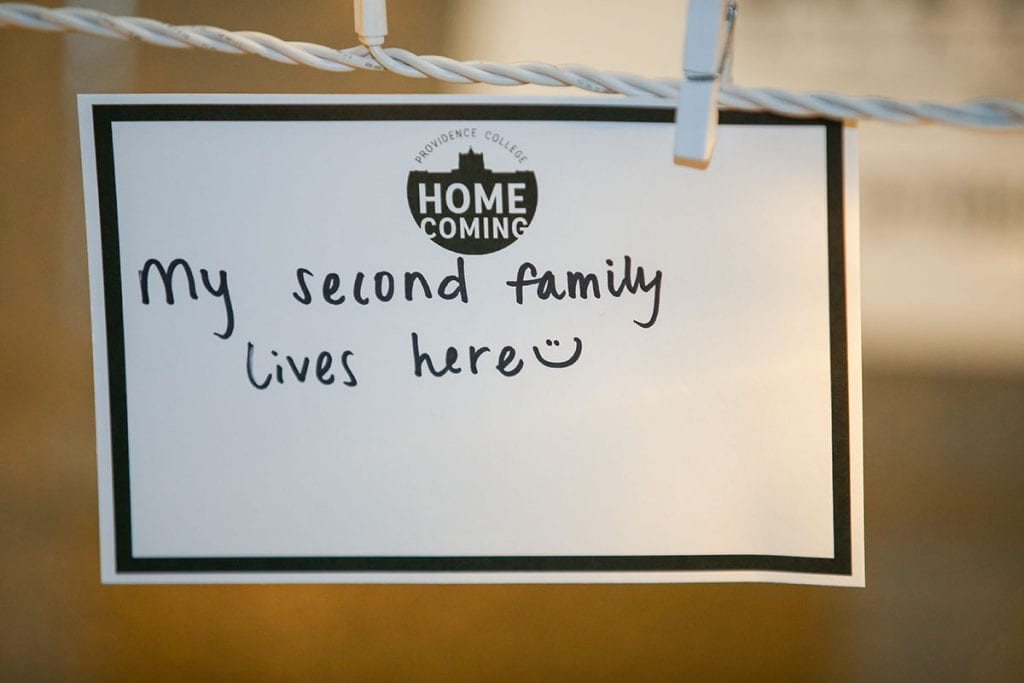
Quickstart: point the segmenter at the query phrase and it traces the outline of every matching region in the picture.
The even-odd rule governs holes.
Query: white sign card
[[[112,583],[249,582],[636,582],[767,581],[852,586],[864,584],[857,199],[854,133],[837,122],[724,111],[713,161],[706,171],[672,164],[673,109],[646,100],[417,97],[110,95],[79,98],[94,334],[102,579]]]

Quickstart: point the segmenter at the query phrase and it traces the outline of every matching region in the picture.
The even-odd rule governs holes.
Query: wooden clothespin
[[[386,0],[354,0],[353,6],[354,10],[355,29],[361,43],[367,46],[378,46],[383,44],[388,32]]]
[[[683,70],[677,105],[674,157],[677,164],[703,169],[708,166],[715,142],[718,123],[718,96],[722,80],[729,80],[732,54],[732,43],[737,11],[737,0],[690,0],[683,55]]]

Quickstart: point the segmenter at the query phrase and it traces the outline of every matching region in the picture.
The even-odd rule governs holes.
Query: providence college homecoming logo
[[[409,173],[407,191],[409,206],[417,225],[433,241],[448,250],[462,254],[485,254],[497,251],[515,242],[531,223],[537,206],[537,183],[533,171],[495,172],[486,167],[483,154],[470,148],[459,155],[458,168],[443,172],[415,170]]]

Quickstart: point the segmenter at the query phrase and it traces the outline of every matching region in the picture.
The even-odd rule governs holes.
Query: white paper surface
[[[750,116],[722,124],[712,165],[703,171],[672,165],[672,121],[652,121],[651,104],[619,100],[134,95],[80,97],[93,313],[103,581],[111,582],[564,582],[769,581],[863,586],[856,156],[852,132],[818,123],[785,124]],[[406,199],[410,171],[450,172],[471,148],[494,173],[532,172],[536,184],[535,213],[520,238],[491,254],[459,254],[429,239]],[[510,286],[527,262],[565,293],[569,272],[593,275],[600,296],[540,299],[537,285]],[[143,304],[140,272],[150,260],[188,262],[197,288],[192,300],[182,266],[174,273],[172,306],[155,266],[147,274],[149,302]],[[413,354],[413,336],[438,370],[453,346],[459,372],[436,377]],[[496,367],[504,346],[512,348],[523,369],[509,378]],[[439,296],[446,276],[451,294],[461,259],[466,302]],[[642,267],[646,286],[620,292],[628,258],[633,285]],[[315,378],[320,353],[331,356],[330,385]],[[393,278],[395,295],[382,302],[373,289]],[[432,296],[415,279],[407,301],[405,277],[420,272]],[[357,272],[369,303],[355,301]],[[230,308],[218,287],[223,270]],[[523,199],[505,195],[505,210]]]

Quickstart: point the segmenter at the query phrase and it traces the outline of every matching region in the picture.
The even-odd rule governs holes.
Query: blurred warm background
[[[0,36],[0,680],[756,680],[1022,680],[1024,666],[1024,135],[981,134],[936,127],[861,126],[866,500],[868,588],[860,590],[761,585],[599,586],[260,586],[106,587],[99,585],[88,295],[75,94],[81,92],[479,92],[486,90],[373,74],[334,75],[257,59],[9,29]],[[1024,2],[1013,0],[741,0],[733,75],[738,83],[949,101],[991,94],[1024,99]],[[390,43],[423,53],[509,61],[574,62],[653,75],[677,75],[686,1],[538,0],[389,0]],[[254,30],[341,47],[355,43],[347,0],[89,0],[83,6],[172,22]]]

